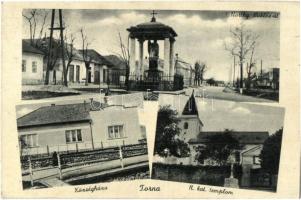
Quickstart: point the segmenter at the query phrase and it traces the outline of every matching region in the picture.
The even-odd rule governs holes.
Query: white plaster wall
[[[111,106],[99,111],[93,111],[89,113],[93,121],[92,126],[93,136],[95,143],[103,143],[104,147],[110,146],[114,146],[123,144],[123,140],[126,145],[129,144],[138,144],[138,140],[143,139],[142,135],[139,122],[138,116],[138,112],[136,107],[130,108],[124,108],[120,106]],[[114,125],[123,125],[123,129],[125,136],[124,138],[116,139],[109,139],[108,134],[108,126],[112,126]]]
[[[92,143],[91,134],[91,129],[89,123],[85,123],[79,123],[60,125],[55,125],[43,126],[28,128],[23,128],[18,130],[19,136],[30,134],[37,134],[37,142],[38,146],[34,148],[30,148],[30,149],[26,151],[30,154],[47,153],[47,146],[49,147],[50,153],[54,151],[59,151],[76,150],[76,143],[69,143],[67,144],[65,135],[65,131],[68,130],[80,129],[82,137],[82,142],[77,142],[79,149],[91,149],[91,141]]]
[[[179,117],[181,120],[178,125],[181,130],[180,138],[187,142],[191,139],[194,138],[196,138],[200,131],[201,133],[202,129],[202,126],[198,118],[198,116],[190,115],[191,116],[187,115],[189,116],[181,116]],[[188,124],[188,129],[184,129],[184,123],[187,122]]]
[[[26,62],[26,72],[22,72],[22,79],[25,80],[43,80],[43,55],[37,54],[27,53],[23,52],[22,55],[22,60],[25,60]],[[35,73],[32,72],[32,62],[35,62],[33,61],[37,62],[37,72]]]

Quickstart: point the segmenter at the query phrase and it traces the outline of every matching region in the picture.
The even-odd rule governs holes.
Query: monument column
[[[164,41],[164,72],[168,74],[166,75],[170,75],[170,70],[169,72],[170,68],[170,40],[169,38],[165,38]]]
[[[169,41],[171,42],[170,45],[170,61],[169,74],[170,76],[174,76],[174,66],[175,68],[174,63],[174,40]]]
[[[130,58],[129,62],[130,68],[129,72],[130,70],[130,75],[134,73],[135,71],[135,56],[136,58],[135,51],[136,47],[135,46],[135,38],[130,38]]]
[[[144,41],[143,40],[139,40],[139,69],[138,67],[140,77],[142,76],[143,78],[144,71],[143,56],[144,58],[143,51],[143,45]]]

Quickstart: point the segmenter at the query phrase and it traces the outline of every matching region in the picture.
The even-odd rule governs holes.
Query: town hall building
[[[19,136],[21,155],[51,154],[53,152],[63,152],[85,150],[89,150],[126,145],[145,143],[146,139],[145,128],[139,121],[137,105],[115,104],[114,101],[110,103],[96,101],[91,98],[91,102],[87,102],[72,104],[53,104],[41,107],[17,119],[17,125]]]

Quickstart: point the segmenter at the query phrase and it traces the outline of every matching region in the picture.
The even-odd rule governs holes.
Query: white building
[[[38,49],[34,47],[27,41],[23,40],[22,43],[22,84],[41,84],[43,80],[43,63],[44,53]]]

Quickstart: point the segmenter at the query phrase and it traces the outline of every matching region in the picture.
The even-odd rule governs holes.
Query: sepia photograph
[[[250,189],[276,192],[283,130],[284,116],[284,108],[267,105],[220,100],[212,98],[206,98],[199,96],[197,91],[193,90],[192,93],[185,95],[178,95],[162,94],[159,98],[159,106],[157,121],[153,162],[152,169],[152,179],[200,184],[206,185],[221,186],[232,188]]]
[[[300,157],[295,150],[300,149],[299,128],[299,47],[298,14],[300,10],[297,2],[274,2],[268,1],[246,2],[183,2],[135,1],[115,2],[19,2],[3,3],[1,55],[2,108],[1,141],[2,197],[7,198],[208,198],[295,198],[300,194]]]
[[[145,125],[143,122],[143,101],[138,104],[134,105],[132,99],[126,97],[129,95],[117,95],[109,98],[106,96],[88,100],[84,99],[80,100],[58,101],[34,104],[25,104],[16,106],[17,124],[21,165],[23,189],[32,189],[54,187],[69,185],[78,185],[104,182],[121,181],[149,178],[149,167],[147,142]],[[130,94],[133,98],[137,98],[137,96]],[[141,98],[142,101],[144,97],[140,94]]]
[[[158,93],[175,92],[183,93],[185,89],[192,87],[203,88],[207,93],[216,98],[237,101],[266,102],[275,102],[279,101],[280,51],[280,13],[274,12],[255,12],[179,10],[140,10],[52,9],[24,9],[22,14],[23,18],[22,47],[22,100],[52,98],[71,95],[82,95],[87,96],[102,92],[108,94],[127,94],[136,91],[143,93],[146,100],[158,100]]]

